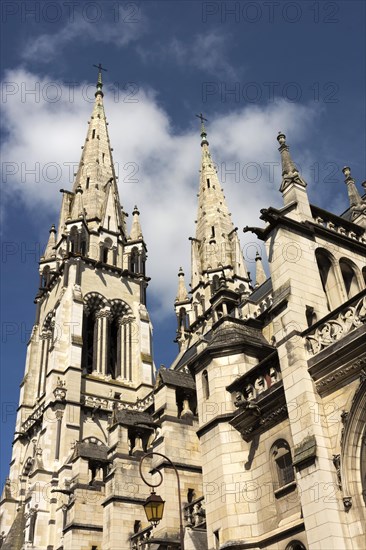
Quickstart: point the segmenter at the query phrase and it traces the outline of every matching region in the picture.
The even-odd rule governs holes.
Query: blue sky
[[[155,365],[169,365],[177,350],[174,340],[176,324],[172,306],[175,297],[178,267],[183,266],[189,282],[189,239],[194,233],[200,152],[199,127],[195,114],[202,111],[209,120],[207,127],[212,155],[216,161],[234,222],[238,227],[248,268],[254,273],[255,246],[252,236],[241,232],[244,225],[258,225],[259,208],[281,205],[279,158],[276,137],[279,130],[284,131],[293,156],[307,181],[311,201],[338,214],[349,206],[341,168],[349,165],[361,191],[360,183],[365,179],[365,5],[364,1],[226,2],[117,2],[42,2],[3,0],[1,7],[2,43],[1,73],[2,87],[2,207],[1,320],[2,338],[1,373],[1,480],[6,476],[27,342],[34,318],[34,298],[38,286],[37,263],[48,236],[50,223],[57,223],[61,197],[58,189],[72,187],[72,165],[78,162],[91,111],[96,70],[91,66],[100,62],[109,70],[104,74],[106,110],[123,205],[129,213],[137,203],[149,252],[148,271],[152,279],[147,298],[154,325]]]

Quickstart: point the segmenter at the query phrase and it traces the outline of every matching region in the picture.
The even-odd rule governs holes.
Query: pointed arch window
[[[95,368],[94,351],[97,338],[95,310],[90,310],[84,309],[83,324],[83,337],[82,360],[83,374],[91,374]]]
[[[135,247],[131,250],[130,261],[130,271],[133,273],[139,273],[139,252],[137,248]]]
[[[316,259],[323,288],[326,297],[328,309],[331,311],[340,305],[343,301],[340,289],[340,285],[336,267],[336,263],[333,256],[323,249],[317,249],[315,252]]]
[[[285,439],[281,439],[276,441],[273,445],[271,449],[271,453],[272,465],[274,477],[274,481],[276,488],[280,488],[287,485],[295,480],[294,469],[292,463],[292,458],[290,449],[289,445]]]
[[[210,188],[210,179],[208,178],[206,179],[207,187],[208,188]]]
[[[112,375],[110,376],[115,379],[118,371],[118,350],[119,326],[118,317],[113,317],[110,323],[109,332],[109,349],[107,369],[107,374]]]
[[[92,139],[96,138],[95,137],[96,130],[94,129],[93,128],[92,135]]]
[[[112,246],[113,244],[111,239],[107,238],[104,242],[101,248],[101,261],[106,264],[111,264],[113,259],[112,258]]]
[[[207,370],[204,370],[202,374],[202,383],[203,395],[204,399],[208,399],[210,395],[209,381],[208,374]]]
[[[179,328],[184,328],[182,329],[187,330],[189,327],[189,319],[185,308],[180,308],[179,313]]]
[[[74,254],[78,253],[79,234],[76,226],[73,226],[70,231],[69,238],[69,248],[70,252]]]
[[[346,292],[348,300],[361,291],[357,276],[358,268],[349,260],[342,258],[339,263]]]
[[[49,284],[50,280],[50,266],[45,266],[42,271],[41,278],[41,288],[47,288]]]
[[[218,275],[214,275],[212,281],[211,290],[212,288],[212,294],[213,294],[218,291],[220,284],[220,279]]]

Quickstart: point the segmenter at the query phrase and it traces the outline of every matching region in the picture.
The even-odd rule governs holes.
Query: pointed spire
[[[50,259],[56,256],[56,252],[54,248],[56,244],[56,229],[54,224],[52,224],[52,225],[49,232],[49,237],[48,242],[46,246],[44,255],[43,256],[44,259]]]
[[[180,267],[178,274],[178,289],[176,298],[175,302],[183,302],[189,300],[188,292],[186,287],[183,269]]]
[[[289,147],[286,143],[286,135],[279,131],[277,138],[280,145],[279,150],[281,155],[282,169],[282,182],[280,187],[280,191],[283,192],[292,184],[296,184],[300,185],[305,188],[307,185],[304,179],[300,175],[296,166],[293,161],[289,152]]]
[[[133,212],[133,220],[130,235],[130,239],[133,241],[143,239],[142,231],[139,218],[140,213],[136,205],[135,206]]]
[[[257,287],[263,284],[267,279],[262,262],[262,259],[258,251],[257,251],[255,259],[256,265],[256,278],[255,287]]]
[[[342,171],[345,177],[345,184],[347,185],[347,189],[350,203],[350,206],[353,207],[359,205],[362,201],[361,197],[359,193],[355,184],[355,180],[353,178],[351,174],[351,169],[348,167],[343,167]]]
[[[238,237],[231,218],[223,191],[221,187],[216,168],[210,153],[206,130],[204,124],[205,118],[201,115],[196,115],[201,121],[201,144],[202,152],[198,201],[198,210],[195,242],[192,241],[192,251],[195,257],[192,261],[192,288],[196,287],[194,282],[207,270],[220,268],[225,266],[232,269],[232,274],[245,278],[248,277]]]
[[[200,119],[201,123],[201,146],[205,145],[203,144],[209,145],[209,143],[207,139],[207,133],[205,128],[204,121],[208,122],[207,121],[206,117],[205,119],[202,113],[198,114],[200,115],[195,115]]]
[[[95,66],[98,70],[98,81],[96,86],[95,101],[84,145],[82,149],[82,154],[73,187],[74,198],[72,206],[72,216],[77,218],[81,215],[80,204],[75,205],[76,202],[80,203],[80,198],[77,194],[79,186],[83,193],[82,201],[83,205],[82,213],[86,215],[86,221],[90,220],[90,226],[94,229],[100,224],[104,213],[107,195],[111,186],[118,216],[117,226],[123,226],[122,214],[118,196],[117,179],[115,174],[112,153],[108,131],[108,125],[105,114],[103,102],[103,90],[102,73],[104,69],[100,64]]]
[[[95,97],[99,96],[98,95],[102,97],[104,96],[104,94],[102,90],[103,86],[102,77],[102,70],[107,71],[107,69],[103,68],[101,64],[100,62],[99,65],[92,65],[98,69],[98,75],[97,84],[96,86],[97,90],[95,93]]]

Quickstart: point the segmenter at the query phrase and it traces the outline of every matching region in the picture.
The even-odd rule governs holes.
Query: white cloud
[[[113,21],[89,21],[79,15],[74,20],[64,25],[58,32],[41,34],[35,38],[33,37],[28,40],[22,54],[23,60],[32,60],[36,59],[41,62],[47,63],[53,60],[66,47],[74,41],[85,43],[91,42],[107,43],[113,43],[114,46],[121,47],[126,46],[127,44],[140,38],[146,27],[145,22],[139,19],[127,21],[121,19]]]
[[[238,79],[237,70],[230,64],[230,57],[227,51],[228,43],[228,36],[218,32],[217,31],[197,35],[189,42],[173,38],[168,45],[151,44],[149,50],[140,46],[137,47],[137,51],[142,59],[146,62],[154,61],[154,63],[163,62],[167,60],[171,60],[182,67],[192,66],[206,74],[214,75],[218,78],[222,78],[234,80]]]
[[[194,236],[200,159],[199,121],[192,129],[177,135],[166,113],[158,104],[154,92],[140,89],[137,103],[114,102],[112,95],[106,92],[105,103],[114,158],[118,165],[120,196],[125,210],[131,212],[135,203],[139,206],[143,231],[148,248],[148,273],[152,279],[149,292],[154,293],[156,305],[155,313],[163,316],[171,312],[176,290],[178,268],[183,265],[189,282],[190,254],[188,236]],[[60,188],[71,189],[68,164],[79,160],[93,104],[82,98],[81,87],[75,88],[75,101],[71,103],[63,83],[57,83],[64,92],[58,102],[36,101],[31,95],[22,103],[20,92],[8,96],[3,105],[3,121],[7,135],[1,150],[3,163],[10,162],[8,168],[19,170],[12,176],[5,173],[4,200],[21,200],[25,205],[28,216],[32,212],[53,211],[56,224],[61,201]],[[264,225],[258,219],[260,209],[270,205],[281,205],[281,197],[278,191],[281,178],[276,138],[278,130],[286,131],[290,145],[296,139],[295,159],[301,163],[308,153],[303,147],[316,114],[315,108],[281,102],[262,107],[246,106],[224,116],[211,117],[208,132],[212,155],[217,164],[234,224],[239,227],[239,236],[244,244],[243,225]],[[37,82],[43,91],[49,82],[45,79],[21,69],[6,74],[6,81],[16,83],[20,91],[24,82],[30,89]],[[40,181],[31,174],[26,175],[25,170],[33,169],[39,163]],[[47,239],[48,230],[40,219],[40,240]],[[59,179],[53,183],[47,182],[57,171],[54,166],[59,166]],[[247,242],[254,240],[252,235],[246,233]],[[253,263],[249,263],[249,270],[253,270]],[[254,251],[248,250],[249,257]]]

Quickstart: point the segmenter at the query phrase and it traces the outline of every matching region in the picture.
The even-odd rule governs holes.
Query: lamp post
[[[170,459],[162,453],[156,452],[149,452],[141,457],[139,468],[140,475],[145,484],[154,489],[162,484],[163,480],[163,475],[159,470],[155,470],[159,473],[160,479],[155,485],[146,480],[142,472],[142,465],[144,460],[148,457],[159,456],[165,459],[172,467],[176,475],[178,491],[179,518],[180,524],[180,540],[181,550],[184,550],[184,534],[183,525],[182,508],[180,488],[180,478],[176,467]],[[162,518],[165,503],[160,496],[156,494],[154,490],[152,490],[151,494],[147,499],[144,505],[144,507],[147,519],[155,526],[157,525]]]

